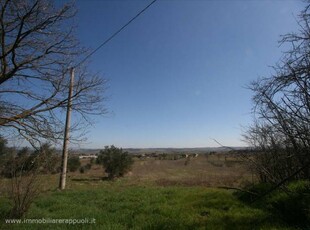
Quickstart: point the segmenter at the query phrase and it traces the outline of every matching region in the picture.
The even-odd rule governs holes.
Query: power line
[[[90,53],[76,65],[72,68],[75,68],[83,63],[91,56],[95,53],[106,44],[110,41],[118,34],[124,29],[137,18],[143,13],[152,5],[158,0],[154,0],[149,4],[137,14],[130,20],[124,25],[119,29],[103,42],[95,49]]]

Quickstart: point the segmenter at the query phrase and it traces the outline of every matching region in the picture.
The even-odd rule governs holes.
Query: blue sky
[[[108,99],[106,103],[109,113],[104,117],[95,117],[96,123],[89,129],[88,142],[83,147],[99,148],[113,144],[119,147],[204,147],[218,146],[211,138],[216,139],[224,145],[235,146],[245,145],[241,140],[242,127],[250,124],[252,119],[251,110],[251,92],[245,86],[260,76],[269,76],[273,72],[271,68],[281,56],[284,47],[279,47],[280,35],[297,30],[296,17],[305,4],[301,1],[248,1],[158,0],[157,2],[109,43],[92,56],[90,67],[108,80],[108,89],[105,93]],[[77,0],[78,13],[76,19],[78,37],[83,45],[93,49],[128,21],[150,2],[142,0],[137,1],[117,0],[119,1]]]

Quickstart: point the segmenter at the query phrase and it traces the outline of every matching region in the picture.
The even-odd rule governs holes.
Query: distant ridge
[[[231,150],[232,149],[237,150],[241,150],[249,148],[247,147],[206,147],[186,148],[176,148],[170,147],[172,148],[123,148],[123,150],[128,152],[132,154],[139,153],[190,153],[200,153],[221,152],[227,152]],[[83,148],[81,149],[73,149],[70,151],[74,154],[82,154],[80,153],[87,154],[95,154],[100,152],[103,148],[93,149]]]

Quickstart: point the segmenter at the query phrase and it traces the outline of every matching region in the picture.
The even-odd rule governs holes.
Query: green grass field
[[[159,163],[154,161],[135,162],[132,172],[124,178],[112,182],[101,179],[103,172],[100,167],[95,167],[85,174],[73,173],[69,175],[67,191],[57,191],[57,185],[58,175],[44,176],[44,192],[35,200],[25,218],[46,220],[57,219],[86,219],[90,221],[95,220],[95,223],[81,224],[28,224],[12,224],[6,223],[5,217],[10,208],[9,202],[5,197],[1,197],[0,215],[2,219],[0,229],[116,229],[252,229],[289,229],[278,219],[273,216],[266,210],[247,205],[238,200],[231,191],[213,188],[204,182],[209,179],[213,183],[218,179],[218,185],[236,183],[236,175],[242,175],[239,181],[240,183],[245,176],[239,165],[219,166],[219,163],[214,165],[208,165],[205,159],[197,159],[195,164],[194,160],[188,168],[180,161],[163,161]],[[203,170],[209,171],[209,175],[203,176]],[[205,166],[201,164],[205,160]],[[162,179],[166,178],[165,184]],[[232,173],[228,175],[230,169]],[[189,184],[191,180],[195,182]]]

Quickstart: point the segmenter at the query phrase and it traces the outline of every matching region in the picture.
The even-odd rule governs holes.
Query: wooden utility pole
[[[75,69],[71,68],[70,75],[70,82],[68,98],[67,110],[65,127],[64,138],[63,146],[62,159],[62,164],[59,185],[59,189],[63,190],[64,188],[65,190],[66,182],[67,166],[68,154],[69,134],[70,125],[72,104],[72,95],[74,80],[74,70]]]

